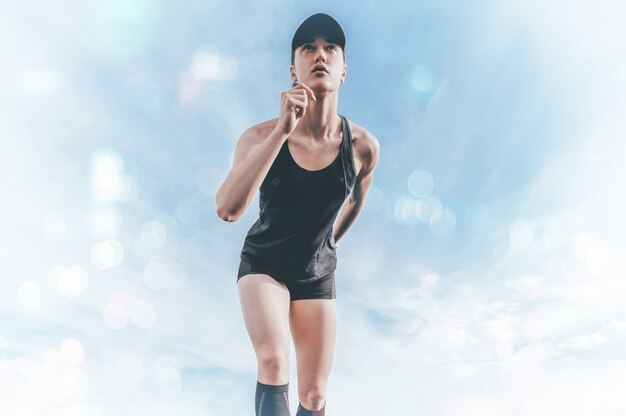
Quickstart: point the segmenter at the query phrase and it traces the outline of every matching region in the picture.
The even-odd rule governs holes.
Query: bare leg
[[[258,372],[256,403],[256,414],[283,416],[289,415],[288,388],[290,368],[289,355],[289,331],[288,320],[290,305],[289,289],[266,274],[250,274],[241,277],[238,282],[238,290],[244,321],[257,358]]]
[[[326,389],[332,366],[334,354],[336,335],[336,299],[307,299],[291,301],[290,321],[291,331],[293,336],[297,359],[298,393],[302,411],[299,415],[322,415],[326,402]]]

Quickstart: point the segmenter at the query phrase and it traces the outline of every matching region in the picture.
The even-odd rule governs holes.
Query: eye
[[[312,45],[310,44],[305,44],[303,48],[303,49],[307,49],[308,47],[312,47]]]
[[[336,49],[335,45],[330,45],[329,48],[332,48],[334,51]]]

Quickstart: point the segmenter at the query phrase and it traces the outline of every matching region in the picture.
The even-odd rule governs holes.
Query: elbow
[[[217,191],[215,199],[216,207],[216,213],[219,218],[225,221],[230,222],[234,221],[233,216],[223,205],[223,203],[221,200],[220,196],[221,186]]]
[[[221,207],[219,205],[216,211],[219,218],[227,222],[232,222],[236,221],[240,218],[242,214],[241,210],[226,209],[225,207]]]
[[[236,221],[239,217],[228,210],[222,208],[218,208],[216,212],[219,218],[227,222],[232,222]]]
[[[221,198],[220,199],[219,190],[216,196],[216,212],[219,218],[225,221],[229,222],[233,222],[238,220],[241,216],[245,210],[243,206],[239,204],[233,206],[232,203],[228,203]]]

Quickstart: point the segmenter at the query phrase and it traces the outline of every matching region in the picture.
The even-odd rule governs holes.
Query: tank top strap
[[[340,114],[342,121],[342,138],[341,151],[342,157],[343,179],[346,186],[346,192],[345,197],[347,197],[352,190],[356,179],[356,173],[354,163],[353,154],[352,137],[347,118]]]

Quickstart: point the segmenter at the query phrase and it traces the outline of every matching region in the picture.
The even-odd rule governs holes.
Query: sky
[[[242,318],[235,280],[243,238],[258,216],[258,195],[238,222],[225,222],[216,215],[215,192],[231,168],[235,143],[245,128],[278,115],[281,92],[289,89],[290,39],[301,21],[313,13],[327,12],[340,22],[346,35],[347,76],[339,97],[338,112],[372,132],[380,143],[380,158],[362,212],[340,242],[336,274],[338,330],[334,361],[326,398],[328,416],[429,415],[438,416],[623,415],[626,366],[626,220],[626,163],[626,6],[619,1],[567,2],[563,0],[330,2],[240,1],[59,0],[3,2],[0,24],[0,413],[15,416],[70,415],[244,416],[253,414],[257,371],[255,355]],[[298,406],[295,349],[291,347],[290,403],[293,414]]]

